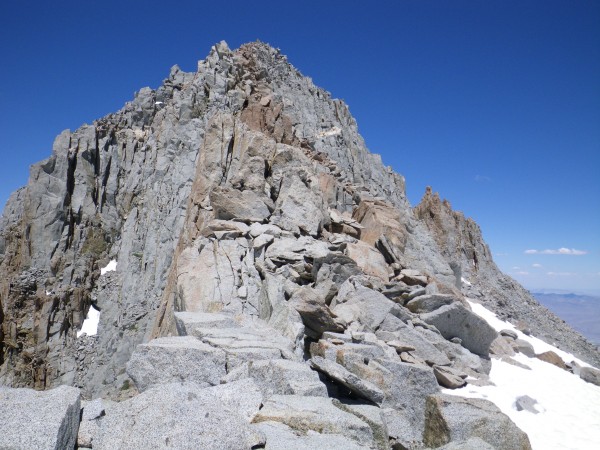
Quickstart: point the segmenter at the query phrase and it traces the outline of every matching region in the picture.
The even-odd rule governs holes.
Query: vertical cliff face
[[[400,282],[430,284],[445,292],[457,292],[461,271],[481,284],[482,295],[518,318],[527,313],[510,307],[513,291],[521,298],[521,289],[497,270],[476,226],[430,195],[412,212],[405,197],[404,179],[367,150],[346,105],[302,76],[278,51],[262,43],[250,43],[233,52],[223,42],[214,47],[195,73],[184,73],[175,66],[158,90],[143,88],[123,109],[73,132],[65,131],[56,138],[50,158],[32,166],[28,185],[11,196],[0,223],[0,383],[45,388],[59,384],[79,385],[88,396],[118,391],[128,383],[124,367],[136,345],[155,336],[175,333],[174,311],[224,312],[268,321],[300,345],[303,337],[295,309],[287,304],[297,290],[310,284],[329,304],[350,275],[362,273],[380,280],[371,283],[381,291]],[[76,336],[91,305],[101,312],[97,336]],[[117,271],[101,274],[100,268],[117,260]]]
[[[183,222],[202,130],[176,106],[162,107],[168,101],[174,105],[187,76],[174,69],[162,87],[155,91],[144,89],[120,111],[74,132],[65,131],[56,138],[50,158],[32,166],[28,185],[11,197],[4,212],[1,230],[2,239],[0,296],[4,311],[3,324],[4,332],[2,378],[16,385],[31,385],[42,388],[58,383],[84,382],[82,378],[96,377],[95,384],[111,384],[122,370],[122,366],[137,343],[141,342],[161,296],[165,278]],[[91,351],[84,360],[76,349],[83,344],[74,337],[92,303],[102,311],[101,334],[84,342],[101,350],[96,356]],[[99,267],[104,266],[113,257],[126,269],[99,285]],[[100,363],[104,370],[95,370]]]

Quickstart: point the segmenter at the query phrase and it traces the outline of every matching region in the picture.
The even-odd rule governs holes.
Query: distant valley
[[[532,295],[541,303],[567,322],[571,326],[582,334],[595,344],[600,345],[600,296],[581,295],[570,293],[546,293],[532,292]]]

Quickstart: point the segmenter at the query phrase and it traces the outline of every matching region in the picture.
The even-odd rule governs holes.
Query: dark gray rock
[[[477,437],[495,448],[505,450],[530,450],[531,446],[527,435],[521,430],[490,401],[479,399],[470,399],[442,394],[428,396],[425,414],[425,427],[423,438],[425,445],[436,448],[452,442],[464,442]]]
[[[435,311],[421,315],[422,320],[429,324],[434,325],[446,339],[450,339],[454,337],[459,337],[462,341],[462,345],[473,353],[483,356],[488,356],[490,345],[498,335],[496,331],[483,319],[478,316],[467,309],[459,303],[454,303],[450,305],[443,306]]]
[[[2,418],[0,422],[0,448],[4,449],[27,450],[51,449],[56,450],[70,449],[75,447],[78,432],[80,415],[80,393],[78,389],[72,387],[62,386],[46,391],[41,392],[23,388],[14,389],[0,386],[0,407]]]

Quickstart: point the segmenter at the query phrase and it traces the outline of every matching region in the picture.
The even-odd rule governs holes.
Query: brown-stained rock
[[[536,358],[546,362],[554,365],[564,370],[568,369],[567,368],[565,363],[559,355],[552,351],[547,351],[540,354],[535,354]]]

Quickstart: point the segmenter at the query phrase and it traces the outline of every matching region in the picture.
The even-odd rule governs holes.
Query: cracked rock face
[[[207,444],[226,437],[232,448],[301,448],[309,446],[356,448],[421,448],[425,429],[437,433],[437,421],[446,420],[440,432],[427,439],[453,443],[454,426],[441,408],[434,412],[427,402],[442,387],[462,387],[467,376],[485,383],[497,334],[469,309],[465,294],[497,306],[512,297],[517,304],[506,308],[515,318],[530,302],[523,290],[497,270],[477,227],[430,194],[413,210],[405,198],[404,179],[367,150],[347,106],[302,76],[278,51],[263,43],[249,43],[232,52],[224,42],[215,46],[193,74],[174,67],[159,89],[142,88],[124,108],[74,132],[64,131],[55,141],[51,158],[32,166],[29,184],[12,195],[0,220],[0,384],[45,389],[64,384],[80,387],[84,398],[129,399],[82,425],[80,440],[99,448],[154,446],[160,448],[186,441]],[[97,335],[76,337],[91,306],[100,312]],[[482,439],[493,448],[498,444],[465,428],[457,435],[461,442]],[[238,434],[210,435],[210,427],[222,420]],[[176,431],[163,429],[161,408],[167,412]],[[184,425],[194,416],[199,428],[193,436]],[[471,278],[474,286],[461,292],[463,275]],[[513,425],[507,417],[504,429],[510,432]],[[532,325],[550,333],[539,320]],[[206,416],[192,414],[199,406]]]

